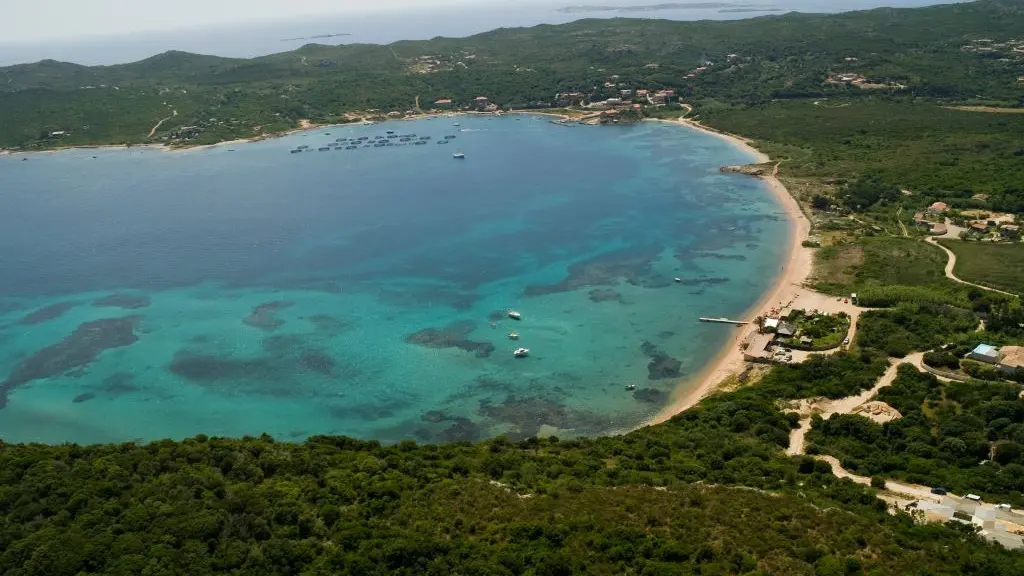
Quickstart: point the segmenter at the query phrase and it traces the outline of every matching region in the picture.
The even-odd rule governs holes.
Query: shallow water
[[[182,152],[87,150],[0,158],[0,374],[8,401],[0,413],[0,436],[9,441],[90,442],[268,433],[284,440],[326,433],[384,440],[448,441],[497,435],[588,435],[627,429],[657,412],[682,378],[699,370],[731,335],[731,327],[697,323],[697,316],[739,316],[755,302],[778,273],[789,229],[779,208],[759,180],[717,171],[720,165],[752,160],[719,138],[657,123],[610,127],[562,127],[535,117],[438,119],[325,129],[262,142]],[[315,152],[337,138],[384,135],[386,130],[432,137],[430,144]],[[524,360],[511,355],[521,345],[532,351]],[[523,313],[519,323],[505,316],[509,308]],[[450,145],[435,144],[447,134],[458,136]],[[303,143],[315,151],[289,154]]]

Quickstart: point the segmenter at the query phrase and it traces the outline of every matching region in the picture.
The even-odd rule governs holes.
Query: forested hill
[[[557,91],[581,91],[597,97],[610,75],[626,86],[675,89],[682,100],[751,104],[773,100],[827,96],[871,97],[880,91],[825,81],[832,74],[851,72],[864,77],[868,86],[901,87],[897,95],[964,100],[979,97],[1010,104],[1018,103],[1024,93],[1024,53],[1005,42],[1024,39],[1024,0],[984,0],[979,2],[910,9],[884,9],[829,15],[789,14],[734,21],[681,22],[643,19],[598,19],[520,29],[502,29],[466,38],[399,42],[389,45],[305,46],[295,51],[246,60],[170,52],[131,64],[91,67],[48,61],[0,69],[0,147],[29,147],[55,145],[40,136],[55,131],[70,132],[61,143],[144,142],[153,124],[177,111],[156,136],[215,117],[220,123],[204,132],[208,141],[291,127],[300,117],[331,122],[349,110],[406,110],[447,97],[462,105],[481,93],[500,105],[519,108],[551,106]]]

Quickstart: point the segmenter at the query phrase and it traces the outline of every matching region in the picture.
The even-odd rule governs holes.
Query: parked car
[[[842,343],[845,347],[845,345],[849,345],[850,341],[849,337],[845,337]]]
[[[948,494],[948,490],[942,487],[935,487],[931,489],[931,493],[937,495],[946,495]]]

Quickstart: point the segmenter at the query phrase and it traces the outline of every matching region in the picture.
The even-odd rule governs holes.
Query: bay
[[[10,442],[98,442],[267,433],[284,440],[300,440],[314,434],[341,434],[390,442],[408,439],[439,442],[495,436],[594,435],[630,429],[660,411],[678,384],[703,366],[732,334],[729,327],[697,323],[697,316],[736,316],[745,312],[774,281],[787,246],[788,224],[767,189],[756,179],[718,172],[719,166],[753,160],[720,138],[657,122],[601,127],[562,127],[536,116],[442,118],[318,129],[271,140],[178,152],[146,148],[0,156],[0,373],[7,401],[0,413],[0,437]],[[387,139],[394,146],[362,147],[390,130],[411,140]],[[518,346],[531,349],[527,359],[512,356]]]

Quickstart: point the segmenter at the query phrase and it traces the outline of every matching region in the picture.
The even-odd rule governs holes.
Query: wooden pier
[[[722,317],[723,318],[710,318],[702,317],[698,319],[702,322],[719,323],[736,325],[738,326],[750,324],[750,322],[744,321],[734,320]]]

